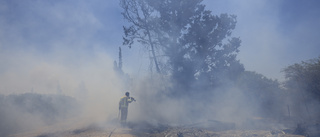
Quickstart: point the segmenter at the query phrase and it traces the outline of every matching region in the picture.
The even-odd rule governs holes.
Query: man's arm
[[[130,103],[134,101],[136,101],[133,97],[129,97],[128,99],[128,103]]]

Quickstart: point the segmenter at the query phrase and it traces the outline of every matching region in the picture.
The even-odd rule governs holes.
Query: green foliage
[[[319,58],[313,59],[306,61],[302,61],[301,63],[297,63],[287,67],[282,71],[285,73],[286,82],[285,80],[285,87],[290,91],[295,91],[302,92],[306,93],[307,97],[311,98],[315,98],[320,101],[320,56]]]
[[[274,116],[278,115],[281,110],[284,106],[283,97],[284,97],[284,93],[283,89],[280,88],[280,83],[276,80],[268,79],[268,78],[262,75],[255,72],[247,71],[245,71],[240,75],[238,80],[237,81],[237,87],[243,91],[246,97],[248,102],[251,104],[255,104],[260,115],[267,117]]]
[[[319,120],[319,116],[320,112],[319,113],[320,99],[320,57],[313,59],[299,63],[294,64],[287,67],[283,70],[285,74],[286,81],[284,82],[284,86],[286,89],[288,97],[292,100],[288,105],[289,105],[292,111],[291,114],[294,115],[298,115],[305,120],[313,120],[311,121]]]
[[[232,30],[236,27],[236,16],[225,14],[218,16],[212,15],[211,11],[205,9],[205,5],[201,4],[202,0],[121,0],[121,5],[124,10],[122,14],[127,21],[132,24],[128,27],[124,27],[124,45],[131,47],[135,40],[148,48],[152,53],[152,58],[158,70],[162,65],[161,72],[168,72],[172,77],[176,89],[184,91],[189,91],[194,90],[193,87],[198,86],[208,89],[220,84],[226,79],[235,80],[238,75],[244,70],[243,66],[236,60],[236,56],[239,51],[241,40],[238,38],[231,37]],[[158,62],[159,59],[158,55],[162,56],[161,61]]]

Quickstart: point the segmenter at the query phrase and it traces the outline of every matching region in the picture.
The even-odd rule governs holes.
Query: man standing
[[[119,104],[119,110],[121,113],[121,115],[120,119],[121,125],[125,125],[126,123],[127,116],[128,112],[128,107],[129,103],[133,102],[131,101],[136,101],[133,97],[129,97],[129,92],[126,92],[124,97],[121,98]]]

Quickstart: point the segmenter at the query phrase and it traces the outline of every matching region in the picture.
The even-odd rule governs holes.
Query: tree
[[[147,47],[148,50],[150,47],[150,50],[152,54],[152,58],[156,67],[157,72],[160,73],[160,70],[156,55],[156,49],[155,49],[157,45],[154,39],[154,35],[152,34],[154,30],[156,24],[154,23],[157,19],[153,16],[152,17],[152,13],[154,13],[154,9],[147,4],[145,0],[121,0],[120,3],[121,7],[125,10],[122,13],[123,17],[129,22],[133,24],[132,25],[128,27],[123,27],[125,35],[125,37],[123,37],[123,41],[124,39],[123,45],[128,45],[131,49],[131,45],[135,42],[133,41],[136,40]]]
[[[119,47],[119,55],[118,53],[119,57],[119,61],[118,65],[116,61],[114,61],[114,68],[113,68],[115,72],[119,75],[123,75],[124,71],[123,73],[122,66],[122,56],[121,47]]]
[[[284,86],[288,92],[288,96],[293,100],[290,103],[293,108],[294,113],[303,116],[303,118],[306,118],[319,119],[319,114],[320,114],[319,110],[320,100],[320,57],[306,61],[304,61],[291,65],[285,68],[283,71],[285,74],[286,81],[284,82]]]
[[[239,38],[231,37],[231,31],[235,28],[236,20],[236,16],[232,15],[224,14],[217,16],[212,15],[211,11],[205,9],[205,5],[201,4],[202,0],[121,0],[121,5],[124,10],[123,14],[125,18],[132,25],[124,28],[125,35],[124,40],[124,45],[132,45],[135,40],[146,46],[151,48],[152,55],[157,71],[160,72],[159,64],[168,65],[167,70],[160,71],[168,71],[172,78],[176,89],[183,91],[195,91],[193,87],[199,87],[209,89],[221,83],[222,79],[227,77],[233,79],[244,70],[243,66],[235,59],[241,42]],[[159,58],[158,55],[163,55],[162,62],[157,62]],[[229,75],[232,73],[236,75]]]
[[[120,78],[124,84],[125,89],[123,90],[129,90],[129,89],[131,85],[131,80],[129,75],[122,70],[122,51],[120,46],[119,49],[119,56],[118,60],[119,58],[119,63],[116,62],[118,61],[114,61],[114,65],[113,68],[115,73],[117,74],[118,78]]]
[[[284,69],[283,71],[285,74],[286,81],[285,82],[285,87],[289,89],[293,89],[297,90],[297,89],[301,92],[305,92],[306,96],[311,98],[315,98],[320,101],[320,57],[316,58],[318,59],[312,59],[307,61],[303,61],[299,64],[297,63],[289,66]]]
[[[274,118],[278,116],[283,115],[283,108],[285,108],[286,107],[284,101],[284,93],[283,89],[280,88],[280,83],[276,80],[269,79],[261,74],[255,73],[257,72],[248,71],[244,71],[240,76],[237,81],[236,84],[237,88],[245,92],[243,92],[245,96],[248,103],[249,104],[253,104],[249,107],[256,107],[249,110],[255,110],[256,115],[258,115],[264,117],[274,117]]]

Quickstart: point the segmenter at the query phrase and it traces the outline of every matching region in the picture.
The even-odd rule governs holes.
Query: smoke
[[[5,0],[0,2],[0,13],[1,17],[0,24],[0,93],[1,97],[0,118],[1,123],[0,128],[0,136],[4,136],[24,132],[30,132],[41,129],[46,129],[43,127],[52,126],[47,130],[62,129],[60,126],[53,126],[60,123],[65,123],[67,128],[75,128],[97,122],[103,122],[117,117],[118,103],[118,97],[122,97],[123,86],[113,70],[113,63],[114,59],[113,55],[117,55],[117,47],[121,40],[121,25],[118,23],[110,22],[110,16],[106,15],[106,18],[102,18],[102,13],[110,13],[111,17],[119,17],[113,12],[117,12],[118,2],[112,3],[117,6],[108,7],[110,3],[106,4],[106,1],[94,1],[90,3],[82,1],[58,1],[54,2],[44,1],[10,1]],[[119,25],[120,31],[115,31],[115,24]],[[69,100],[71,102],[63,102],[59,99]],[[62,113],[68,113],[67,117]],[[74,103],[78,105],[70,105]]]
[[[278,1],[271,1],[265,0],[259,1],[249,0],[245,1],[229,0],[216,0],[212,1],[208,0],[204,0],[203,2],[209,10],[212,10],[214,14],[228,13],[237,15],[237,23],[235,31],[233,33],[234,36],[239,36],[242,42],[238,58],[245,66],[246,70],[255,71],[273,79],[284,80],[284,75],[280,71],[288,65],[305,60],[318,57],[319,53],[314,52],[319,50],[319,43],[316,38],[320,35],[318,31],[319,27],[320,21],[317,17],[320,11],[317,7],[319,6],[319,2],[315,0],[304,2],[297,0],[292,1],[288,0]]]
[[[251,125],[253,123],[247,123],[256,117],[275,118],[280,115],[283,115],[281,108],[285,104],[279,104],[279,98],[275,97],[279,94],[269,97],[270,101],[276,102],[276,106],[270,110],[266,108],[261,108],[262,100],[260,100],[259,95],[249,95],[254,93],[246,91],[235,85],[230,84],[232,81],[224,81],[229,84],[222,85],[217,88],[211,89],[207,91],[198,87],[199,90],[192,94],[176,96],[170,96],[170,90],[172,90],[172,85],[170,80],[164,77],[158,77],[154,76],[152,77],[146,77],[138,81],[133,89],[133,96],[136,96],[137,102],[132,103],[129,109],[129,121],[140,122],[144,122],[155,125],[164,125],[181,126],[192,125],[198,123],[203,124],[209,121],[218,121],[224,123],[233,123],[238,128],[242,129],[249,128],[253,129],[258,128]],[[271,125],[265,121],[263,129],[271,129]],[[215,128],[220,128],[214,124]],[[180,91],[172,91],[176,93]],[[219,126],[223,126],[220,122]]]
[[[88,125],[92,123],[100,123],[106,121],[113,121],[118,116],[118,101],[128,88],[114,72],[113,67],[113,61],[118,57],[118,47],[122,42],[122,26],[125,22],[121,19],[120,8],[117,1],[109,1],[97,0],[88,2],[72,0],[51,2],[47,1],[22,1],[2,0],[0,4],[0,99],[0,129],[0,135],[6,135],[38,129],[44,126],[61,122],[66,124],[68,128]],[[191,96],[171,97],[169,92],[173,86],[169,78],[157,76],[145,76],[141,70],[141,66],[145,61],[130,51],[124,48],[123,59],[124,72],[130,72],[132,84],[130,90],[131,94],[138,102],[130,103],[128,121],[145,121],[156,125],[166,123],[174,125],[188,124],[210,120],[217,120],[227,122],[233,122],[239,125],[249,119],[263,112],[257,102],[258,98],[248,96],[247,92],[235,86],[226,85],[206,92],[206,96]],[[296,42],[287,39],[298,39],[300,31],[306,34],[304,26],[308,26],[308,21],[296,24],[297,28],[293,30],[292,36],[285,32],[279,33],[278,29],[280,22],[278,18],[279,3],[255,2],[249,2],[241,3],[233,1],[226,1],[231,8],[224,8],[221,3],[213,4],[207,1],[209,9],[213,5],[219,5],[220,9],[235,9],[230,11],[220,11],[238,15],[238,22],[234,36],[238,36],[243,41],[239,57],[244,64],[247,70],[256,70],[274,78],[280,78],[278,73],[283,66],[300,59],[297,55],[299,49],[295,45],[294,51],[286,52],[287,46]],[[48,106],[56,106],[56,112],[60,113],[64,111],[64,104],[56,100],[50,102],[49,98],[53,99],[67,97],[79,107],[66,106],[71,115],[65,116],[54,114],[45,109],[33,108],[40,111],[30,111],[34,104],[49,103]],[[30,100],[31,107],[6,100],[14,95],[19,99],[27,98],[25,92],[49,101],[40,101]],[[310,58],[306,55],[311,51],[316,52],[316,47],[311,46],[304,53],[302,58]],[[45,118],[49,115],[53,115],[57,121],[51,123]],[[266,9],[273,9],[274,4],[276,8],[273,13]],[[313,44],[312,38],[305,40]],[[306,108],[302,106],[297,111]],[[290,60],[281,61],[282,58]],[[263,34],[257,38],[257,34]]]
[[[48,118],[38,116],[38,113],[20,112],[24,108],[28,109],[28,105],[23,107],[24,103],[15,104],[11,101],[4,99],[13,94],[18,95],[17,100],[21,100],[28,97],[22,93],[44,94],[55,98],[55,95],[63,95],[72,97],[81,106],[82,110],[76,117],[80,116],[78,122],[83,121],[89,122],[102,121],[116,117],[117,113],[118,98],[114,97],[120,97],[123,91],[122,86],[123,86],[113,71],[113,62],[108,55],[103,52],[98,51],[94,51],[93,55],[88,55],[71,52],[71,49],[66,48],[62,48],[58,51],[70,51],[66,53],[52,53],[44,58],[37,53],[26,51],[2,52],[2,56],[1,61],[5,64],[2,71],[0,80],[1,84],[0,88],[1,94],[5,94],[3,102],[8,103],[8,105],[3,106],[4,116],[1,117],[3,125],[11,125],[16,122],[18,128],[35,127],[31,129],[39,128]],[[42,102],[38,102],[30,99],[31,104],[31,108],[38,109],[39,113],[44,113],[49,115],[53,115],[64,111],[59,108],[69,105],[68,103],[59,106],[60,101],[42,100]],[[50,101],[52,106],[57,106],[57,110],[52,112],[47,109],[41,109],[36,104],[48,103]],[[79,108],[68,107],[70,112],[77,111]],[[1,129],[1,131],[5,131],[7,129]],[[40,99],[44,97],[40,97],[35,99]],[[62,119],[62,117],[58,118],[55,119]],[[13,131],[19,131],[19,129]]]

